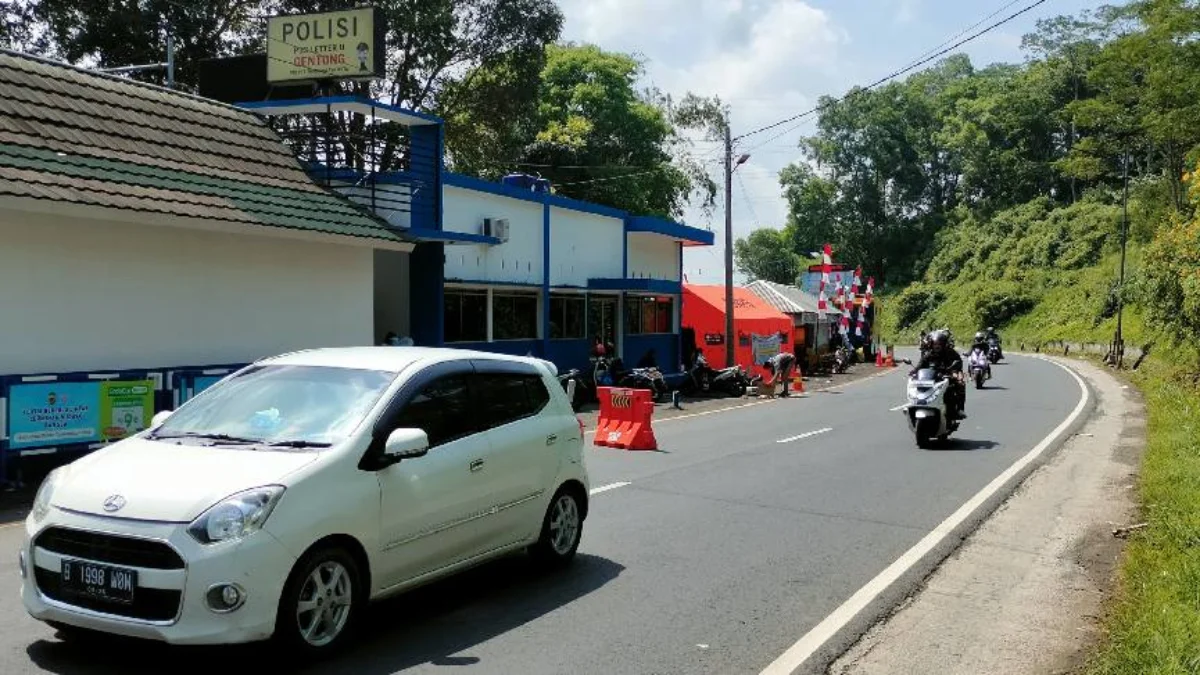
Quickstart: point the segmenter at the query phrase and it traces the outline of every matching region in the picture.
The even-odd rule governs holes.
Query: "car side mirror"
[[[151,426],[152,428],[156,428],[160,426],[173,414],[173,410],[164,410],[155,414],[152,419]]]
[[[405,459],[413,459],[427,455],[429,448],[429,441],[426,432],[420,429],[412,428],[401,428],[391,432],[385,441],[384,450],[384,458],[390,463],[396,463]]]

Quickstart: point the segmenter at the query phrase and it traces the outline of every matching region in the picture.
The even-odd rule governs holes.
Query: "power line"
[[[756,227],[761,226],[761,222],[754,208],[753,203],[747,190],[741,173],[735,173],[744,199],[750,212],[751,216]]]
[[[818,112],[828,106],[842,102],[854,95],[867,91],[914,70],[935,60],[959,47],[976,39],[1045,3],[1048,0],[1034,0],[1036,1],[998,21],[950,45],[912,63],[868,85],[854,90],[842,97],[829,100],[810,109],[779,121],[737,136],[735,141],[789,124]],[[777,138],[784,134],[779,134],[771,139]]]

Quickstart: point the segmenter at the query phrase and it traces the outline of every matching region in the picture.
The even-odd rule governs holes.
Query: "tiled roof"
[[[213,101],[0,50],[0,194],[254,225],[294,229],[395,242],[406,241],[406,236],[369,212],[311,181],[286,145],[257,115]]]

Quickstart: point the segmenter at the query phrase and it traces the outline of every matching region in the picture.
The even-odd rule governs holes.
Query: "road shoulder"
[[[1078,670],[1099,639],[1099,619],[1112,584],[1122,545],[1111,530],[1129,523],[1136,511],[1134,485],[1144,443],[1144,409],[1139,393],[1100,368],[1085,362],[1069,361],[1072,368],[1087,380],[1098,401],[1091,418],[934,572],[918,592],[910,597],[831,666],[830,672],[842,675],[924,672],[978,674],[1069,673]]]

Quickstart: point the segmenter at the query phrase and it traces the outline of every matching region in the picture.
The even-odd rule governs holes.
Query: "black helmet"
[[[984,340],[985,336],[985,334],[981,331],[976,333],[975,332],[974,338],[976,341],[980,341]]]
[[[950,343],[950,336],[948,331],[942,330],[937,331],[931,336],[933,345],[937,347],[944,348],[948,347]]]

